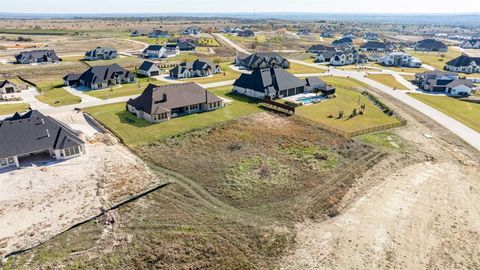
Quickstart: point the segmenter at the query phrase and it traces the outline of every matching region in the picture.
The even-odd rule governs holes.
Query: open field
[[[367,77],[370,79],[374,80],[387,86],[394,89],[403,90],[409,90],[407,87],[396,80],[395,77],[389,74],[369,74]]]
[[[189,115],[173,119],[162,123],[154,124],[148,122],[142,119],[138,119],[125,110],[125,103],[120,103],[88,108],[85,110],[113,132],[124,141],[124,143],[130,146],[137,146],[154,142],[161,139],[181,134],[196,129],[202,128],[244,116],[263,111],[254,103],[248,103],[249,99],[242,96],[226,93],[231,90],[231,86],[212,89],[208,90],[215,94],[235,101],[231,104],[227,105],[223,108],[209,112]]]
[[[419,94],[411,94],[411,96],[423,102],[428,105],[433,107],[446,114],[456,119],[466,125],[480,132],[480,104],[467,102],[444,96],[438,96]]]
[[[398,119],[386,115],[375,106],[366,98],[358,92],[351,89],[354,87],[366,89],[361,83],[351,79],[334,77],[324,77],[326,82],[336,87],[336,97],[319,103],[300,107],[297,108],[297,115],[316,122],[339,129],[346,132],[353,132],[373,127],[391,124],[398,123]],[[366,111],[364,115],[359,115],[353,118],[348,118],[354,108],[359,110],[358,100],[362,104],[366,104]],[[339,111],[344,111],[344,118],[337,119]],[[345,88],[344,85],[350,86],[350,88]]]
[[[166,173],[176,181],[167,187],[109,213],[116,222],[110,226],[104,226],[104,217],[78,227],[59,236],[37,248],[9,259],[5,263],[5,269],[19,268],[27,264],[31,268],[59,265],[80,268],[193,269],[273,269],[279,257],[290,247],[294,246],[295,220],[320,219],[337,214],[336,205],[349,189],[355,179],[354,174],[360,174],[383,158],[383,152],[368,146],[344,139],[297,121],[267,113],[263,113],[210,128],[204,129],[137,149],[150,164],[153,172]]]
[[[24,103],[6,104],[2,104],[0,101],[0,115],[13,114],[11,113],[20,112],[26,111],[29,106],[29,104]]]
[[[81,102],[81,98],[77,96],[71,94],[64,89],[62,88],[55,88],[47,90],[43,90],[39,95],[35,96],[38,100],[51,106],[55,107],[59,107],[67,105],[76,104]]]
[[[324,73],[325,71],[325,69],[312,67],[309,66],[296,63],[291,63],[289,69],[287,69],[288,72],[292,74],[303,74],[320,73]]]
[[[90,66],[95,66],[106,65],[117,64],[120,66],[129,70],[134,70],[140,66],[143,63],[144,59],[133,57],[121,55],[118,58],[109,60],[88,61],[85,61],[86,64]]]
[[[444,53],[434,52],[423,52],[407,51],[407,53],[411,54],[411,55],[420,59],[421,59],[424,64],[427,64],[439,70],[443,70],[444,69],[445,63],[461,55],[462,53],[456,49],[450,46],[448,52]]]

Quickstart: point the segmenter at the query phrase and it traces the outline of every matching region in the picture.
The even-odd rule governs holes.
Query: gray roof
[[[387,50],[388,48],[388,47],[384,42],[374,41],[369,41],[363,45],[362,46],[363,49],[379,50],[380,49]]]
[[[216,66],[211,62],[207,60],[198,59],[190,62],[185,62],[181,63],[174,68],[170,70],[170,73],[179,74],[181,74],[186,70],[198,71],[211,69]]]
[[[448,48],[443,42],[432,39],[426,39],[418,42],[415,46],[415,48],[419,49],[418,48],[426,50],[433,50],[448,49]]]
[[[180,50],[182,51],[195,50],[196,46],[196,45],[191,42],[185,41],[179,41],[177,44]]]
[[[316,45],[312,45],[308,50],[309,52],[314,51],[319,51],[323,52],[332,51],[336,51],[336,48],[332,46],[328,46],[320,44]]]
[[[91,84],[104,83],[116,78],[121,77],[125,78],[130,77],[135,77],[135,74],[131,73],[127,70],[121,67],[117,64],[111,64],[113,65],[95,66],[90,68],[81,75],[79,79],[83,81],[87,84]],[[71,75],[73,74],[68,74]]]
[[[99,54],[110,55],[118,53],[116,52],[118,51],[113,48],[107,47],[98,47],[94,49],[85,53],[85,56],[90,57],[95,57]]]
[[[4,81],[0,81],[0,88],[2,88],[7,84],[11,84],[15,86],[17,86],[15,84],[7,80],[2,80]]]
[[[37,59],[38,62],[42,62],[47,61],[47,58],[49,58],[53,61],[61,61],[61,57],[60,59],[53,50],[35,50],[31,51],[28,51],[22,52],[15,56],[16,60],[18,61],[30,59]]]
[[[163,45],[155,44],[151,44],[153,45],[150,45],[146,48],[145,48],[143,52],[145,53],[147,50],[156,51],[160,51],[162,49]]]
[[[37,111],[30,111],[22,115],[17,113],[12,117],[4,120],[0,122],[0,158],[8,157],[42,151],[50,149],[63,149],[84,144],[84,142],[78,137],[78,133],[73,130],[66,125],[48,116],[46,116]]]
[[[240,32],[236,35],[242,37],[246,37],[255,36],[255,33],[251,30],[244,30]]]
[[[287,60],[285,58],[274,52],[259,52],[257,53],[256,53],[245,56],[245,58],[241,59],[244,65],[248,67],[256,66],[263,61],[267,63],[275,62],[280,64]]]
[[[459,67],[469,66],[472,62],[475,62],[477,66],[480,66],[480,57],[471,57],[467,55],[463,54],[462,55],[458,57],[447,62],[446,64],[450,66]]]
[[[453,81],[448,84],[447,83],[447,87],[455,87],[460,85],[464,85],[468,87],[473,87],[473,84],[471,80],[463,79],[458,79]]]
[[[309,77],[305,79],[306,83],[307,86],[314,87],[321,87],[326,85],[326,82],[325,82],[318,77]]]
[[[333,45],[347,44],[352,44],[353,42],[353,40],[352,39],[348,37],[343,37],[345,38],[338,39],[332,42]]]
[[[223,100],[209,92],[198,84],[191,82],[192,83],[174,84],[159,86],[153,84],[149,84],[140,96],[134,99],[131,99],[126,103],[134,107],[138,110],[153,115],[170,111],[175,108],[183,107],[197,104],[217,102]]]
[[[254,70],[251,74],[243,74],[234,82],[234,86],[250,89],[259,92],[264,93],[274,90],[278,91],[305,86],[306,84],[305,80],[301,80],[279,67],[271,67],[273,68],[258,69]]]
[[[148,61],[144,61],[139,68],[139,70],[148,71],[154,66],[156,66],[156,64],[152,62]]]

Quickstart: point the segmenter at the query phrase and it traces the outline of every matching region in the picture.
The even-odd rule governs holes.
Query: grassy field
[[[139,58],[121,55],[118,58],[109,60],[88,61],[85,61],[86,64],[90,66],[96,66],[105,65],[118,64],[118,65],[127,69],[133,69],[137,68],[142,64],[144,60]]]
[[[40,101],[54,107],[59,107],[74,104],[80,103],[81,102],[81,98],[77,96],[71,94],[62,88],[53,88],[53,89],[42,91],[41,94],[37,95],[36,98]]]
[[[200,38],[198,41],[198,46],[207,47],[220,47],[220,45],[216,39],[212,38]]]
[[[170,137],[196,129],[202,128],[216,124],[242,116],[262,111],[257,104],[249,103],[247,98],[240,96],[226,93],[231,90],[231,86],[209,89],[209,91],[219,96],[225,97],[235,101],[225,107],[211,112],[189,115],[173,119],[164,123],[153,124],[141,119],[138,119],[125,110],[125,103],[118,103],[109,105],[93,107],[84,110],[89,113],[115,133],[118,136],[123,139],[126,144],[132,146],[137,146],[150,143],[165,138]]]
[[[420,94],[411,94],[411,96],[423,102],[428,105],[433,107],[450,116],[477,131],[480,132],[480,104],[467,102],[459,100],[454,98],[443,96],[436,96]]]
[[[201,84],[205,84],[210,83],[222,81],[234,80],[240,77],[241,73],[233,70],[228,66],[232,63],[230,62],[225,62],[220,64],[221,68],[222,68],[222,72],[211,77],[201,78],[193,78],[183,79],[180,81],[196,82]]]
[[[450,46],[448,52],[444,53],[432,52],[424,52],[408,51],[409,54],[422,60],[423,63],[431,66],[439,70],[443,70],[445,63],[461,55],[461,52],[451,47]]]
[[[25,103],[7,104],[1,104],[0,102],[0,115],[4,115],[11,114],[17,112],[22,112],[26,111],[29,106],[30,105]]]
[[[321,67],[317,68],[312,67],[305,65],[295,63],[291,63],[290,67],[287,71],[292,74],[302,74],[317,73],[321,73],[325,72],[325,69]]]
[[[396,80],[395,77],[389,74],[371,74],[367,76],[368,78],[376,81],[394,89],[405,90],[409,90],[407,87]]]
[[[158,176],[171,179],[174,183],[115,210],[115,228],[105,232],[105,216],[77,227],[27,252],[11,257],[4,262],[4,269],[19,269],[54,268],[59,265],[68,269],[275,269],[280,258],[295,245],[295,223],[307,220],[320,220],[338,215],[337,205],[353,184],[356,178],[384,157],[384,152],[373,147],[345,139],[294,119],[267,113],[262,113],[155,143],[134,150]]]
[[[353,132],[373,127],[391,124],[398,123],[398,119],[386,115],[375,106],[366,98],[354,89],[366,89],[365,85],[357,81],[347,78],[329,77],[325,77],[326,82],[336,87],[336,97],[317,104],[304,106],[297,108],[297,115],[316,122],[339,129],[346,132]],[[359,109],[358,101],[362,104],[366,104],[366,109],[365,114],[354,117],[350,119],[348,118],[354,109]],[[340,119],[336,119],[340,110],[344,111],[344,117]],[[328,116],[334,116],[331,118]]]
[[[372,67],[376,67],[380,68],[397,72],[401,72],[416,73],[422,73],[429,70],[422,68],[416,68],[404,67],[400,67],[384,66],[378,63],[374,63],[373,62]]]

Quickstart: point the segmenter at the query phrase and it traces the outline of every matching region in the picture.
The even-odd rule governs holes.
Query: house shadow
[[[156,125],[156,123],[152,123],[140,118],[138,118],[133,114],[127,111],[128,110],[123,110],[123,111],[115,113],[115,114],[118,118],[120,123],[130,125],[137,128],[142,128],[149,127],[155,125]]]

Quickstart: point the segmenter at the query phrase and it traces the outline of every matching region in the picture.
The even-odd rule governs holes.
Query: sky
[[[480,13],[480,0],[461,0],[449,1],[447,5],[443,0],[233,0],[157,0],[0,0],[0,12],[19,13],[181,13],[218,13],[257,12],[310,12],[333,13],[449,13]]]

